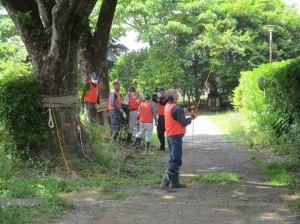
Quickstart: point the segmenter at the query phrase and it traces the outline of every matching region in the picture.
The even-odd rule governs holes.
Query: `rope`
[[[236,1],[234,3],[233,1],[232,7],[226,19],[224,28],[222,34],[222,35],[218,43],[215,55],[214,56],[213,61],[211,65],[207,76],[202,88],[197,105],[195,110],[197,110],[199,107],[201,100],[201,96],[204,94],[209,78],[214,67],[216,62],[216,60],[220,53],[220,48],[223,42],[223,39],[227,29],[228,25],[229,18],[231,17],[231,14],[233,11]],[[186,175],[189,171],[189,166],[190,160],[195,149],[194,144],[194,140],[193,142],[194,136],[194,122],[193,120],[192,129],[192,148],[191,150],[188,154],[186,162]],[[191,178],[189,182],[190,184],[191,180]]]
[[[91,162],[93,162],[93,160],[87,156],[83,147],[82,134],[81,129],[81,125],[80,127],[79,121],[76,125],[76,130],[78,134],[78,137],[79,139],[82,152],[85,158]]]
[[[54,128],[54,124],[52,115],[50,107],[48,111],[49,111],[49,116],[48,125],[50,128]]]
[[[57,136],[59,143],[60,148],[64,163],[65,166],[68,172],[73,173],[88,175],[95,175],[95,174],[88,172],[83,172],[71,170],[68,165],[68,163],[65,155],[64,150],[62,146],[61,137],[60,139],[59,131],[56,119],[55,114],[54,108],[52,103],[50,103],[50,107],[49,110],[52,111],[55,125],[56,129]]]

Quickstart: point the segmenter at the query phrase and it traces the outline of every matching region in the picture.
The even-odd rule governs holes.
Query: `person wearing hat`
[[[145,99],[142,93],[138,92],[135,87],[130,87],[129,89],[129,93],[127,94],[126,95],[122,103],[128,107],[129,113],[127,136],[127,140],[126,141],[127,143],[131,143],[132,135],[135,126],[137,122],[137,113],[139,106]]]
[[[93,72],[90,77],[92,78],[85,84],[85,86],[82,98],[83,98],[82,102],[84,102],[84,107],[85,119],[89,122],[96,119],[97,117],[97,110],[95,106],[98,104],[100,104],[99,95],[99,91],[98,76],[96,72]]]
[[[123,109],[121,107],[121,98],[119,94],[119,91],[121,86],[121,82],[117,79],[116,78],[113,82],[113,89],[110,91],[109,96],[108,105],[110,120],[112,129],[113,133],[112,131],[111,141],[114,142],[116,141],[119,135],[121,123],[121,113],[125,120],[127,117],[127,116]]]
[[[141,139],[145,134],[146,147],[146,151],[149,149],[151,140],[152,140],[153,126],[153,120],[155,121],[155,125],[157,125],[156,107],[155,104],[150,101],[151,97],[151,93],[149,92],[145,92],[144,97],[145,95],[145,101],[140,104],[138,109],[137,116],[140,126],[139,132],[136,134],[136,138],[133,144],[133,145],[138,146],[140,143]]]

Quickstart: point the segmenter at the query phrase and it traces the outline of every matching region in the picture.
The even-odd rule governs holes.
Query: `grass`
[[[214,173],[200,174],[195,177],[192,178],[192,181],[196,183],[209,184],[229,185],[239,182],[242,178],[242,177],[233,173],[223,172],[225,173]]]
[[[109,138],[109,134],[105,128],[95,124],[84,123],[85,136],[89,141],[94,152],[93,162],[79,156],[76,153],[67,155],[67,165],[74,172],[68,173],[66,167],[51,167],[51,164],[45,164],[35,159],[30,159],[24,162],[14,155],[10,155],[2,150],[0,145],[0,198],[7,199],[12,198],[41,198],[40,205],[29,207],[25,205],[21,206],[16,206],[7,204],[0,207],[0,223],[31,223],[35,220],[43,220],[49,218],[56,218],[64,214],[70,209],[75,206],[67,199],[82,190],[86,191],[101,192],[101,198],[120,200],[129,197],[136,195],[147,195],[150,193],[139,190],[138,187],[146,184],[148,185],[160,183],[162,169],[156,161],[159,156],[159,151],[149,151],[146,155],[142,154],[143,149],[138,149],[122,144],[109,144],[107,140]],[[158,145],[158,140],[155,128],[151,145]],[[131,154],[125,162],[119,159],[124,154],[124,150]]]
[[[298,182],[300,181],[294,176],[292,171],[295,170],[298,165],[294,162],[280,162],[282,163],[276,162],[272,162],[270,163],[265,163],[263,164],[263,168],[261,172],[264,174],[270,175],[271,176],[266,182],[271,185],[278,186],[289,186]]]
[[[227,134],[229,133],[232,127],[231,118],[233,116],[234,112],[226,112],[222,113],[216,113],[208,115],[207,115],[209,119],[210,120],[223,132],[221,133]]]

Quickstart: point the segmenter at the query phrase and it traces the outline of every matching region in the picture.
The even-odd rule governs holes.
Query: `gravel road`
[[[184,155],[181,176],[182,182],[189,182],[192,176],[202,173],[219,172],[230,172],[241,176],[242,180],[235,185],[225,186],[214,184],[209,185],[196,183],[189,184],[186,189],[178,189],[176,193],[166,193],[157,186],[144,185],[138,189],[147,191],[150,195],[137,195],[121,200],[104,200],[94,196],[82,194],[74,198],[75,208],[54,223],[65,224],[80,224],[85,223],[94,224],[98,223],[113,224],[226,224],[300,224],[300,217],[298,211],[291,207],[290,201],[295,199],[295,189],[288,187],[277,187],[266,184],[267,176],[260,173],[260,168],[251,162],[251,157],[254,155],[262,159],[273,159],[277,157],[267,152],[256,152],[236,146],[231,142],[225,139],[221,132],[210,122],[208,116],[200,116],[188,128],[184,141]],[[162,152],[161,160],[166,162],[168,158],[168,152]],[[162,173],[164,169],[164,162],[162,162]]]

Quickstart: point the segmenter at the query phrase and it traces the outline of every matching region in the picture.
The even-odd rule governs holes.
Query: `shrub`
[[[22,149],[41,143],[45,130],[44,121],[42,123],[40,89],[39,84],[33,75],[25,75],[21,76],[12,74],[13,75],[4,76],[0,81],[0,117],[4,130],[8,134],[7,136],[14,142],[18,149]]]
[[[236,110],[240,111],[247,119],[252,124],[249,131],[251,140],[254,144],[274,149],[278,152],[286,154],[290,153],[294,154],[294,158],[300,159],[299,134],[300,129],[299,124],[300,114],[299,110],[300,106],[300,58],[269,64],[265,64],[252,71],[243,72],[239,81],[239,85],[234,91],[233,104]],[[263,74],[265,81],[264,85],[265,89],[265,94],[258,88],[258,80]]]

